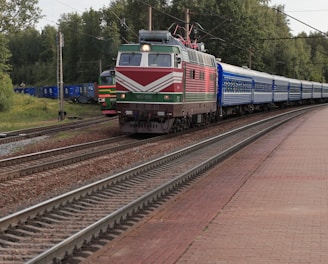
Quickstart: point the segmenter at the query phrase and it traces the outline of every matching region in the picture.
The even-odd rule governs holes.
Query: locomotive
[[[121,131],[131,133],[169,133],[187,129],[191,127],[204,125],[233,114],[241,114],[288,105],[306,103],[315,101],[319,102],[327,100],[328,94],[328,85],[316,82],[297,80],[252,70],[247,68],[230,65],[219,61],[213,56],[204,52],[202,45],[188,42],[178,37],[173,37],[169,31],[154,31],[140,30],[139,35],[139,44],[122,44],[119,49],[116,66],[116,79],[117,97],[116,107]]]
[[[109,69],[111,70],[106,70],[102,72],[99,78],[98,87],[98,100],[102,114],[110,116],[112,115],[116,115],[116,91],[115,70],[113,69]]]
[[[215,57],[211,55],[187,47],[179,40],[175,38],[167,31],[154,31],[140,30],[139,35],[139,43],[120,45],[116,67],[117,91],[117,111],[119,118],[120,127],[123,132],[144,133],[166,133],[178,130],[182,130],[197,124],[205,124],[211,122],[215,117],[216,110],[217,78],[217,71]]]

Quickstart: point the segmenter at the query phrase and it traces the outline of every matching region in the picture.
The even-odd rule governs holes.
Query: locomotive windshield
[[[99,84],[104,85],[111,85],[115,84],[115,71],[113,70],[107,70],[103,72],[102,72],[99,78]]]
[[[141,58],[141,54],[139,53],[122,53],[120,57],[119,64],[121,66],[140,66]]]
[[[100,79],[100,84],[115,84],[115,81],[114,76],[101,76]]]
[[[152,66],[167,67],[171,67],[171,55],[169,54],[149,54],[148,61],[148,66]]]
[[[160,67],[171,67],[172,65],[172,54],[154,53],[143,52],[142,54],[138,53],[122,53],[120,56],[119,62],[119,66],[139,66]]]

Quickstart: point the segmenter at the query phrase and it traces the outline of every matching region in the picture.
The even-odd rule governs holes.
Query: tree
[[[8,43],[6,34],[13,32],[16,32],[22,29],[27,28],[34,25],[41,17],[41,11],[36,5],[38,4],[38,0],[9,0],[11,1],[2,0],[0,3],[0,111],[5,111],[9,110],[12,105],[13,99],[13,91],[12,82],[7,72],[10,68],[8,61],[10,57],[10,53],[7,46]]]
[[[9,62],[14,66],[15,71],[11,75],[14,83],[17,84],[23,82],[27,84],[35,84],[38,80],[37,67],[41,50],[41,41],[40,34],[37,30],[32,28],[27,28],[29,29],[15,33],[8,34],[9,40],[9,47],[12,54],[13,54]]]
[[[0,34],[0,72],[4,72],[9,70],[10,69],[10,65],[8,65],[8,61],[11,56],[10,52],[8,48],[8,41],[6,37],[4,35]]]
[[[14,93],[12,85],[11,80],[8,74],[5,73],[0,71],[0,112],[5,111],[7,111],[12,107],[13,103],[13,95]]]
[[[40,38],[40,43],[41,51],[39,55],[38,70],[38,78],[39,76],[38,83],[45,85],[53,84],[57,82],[57,49],[56,42],[57,30],[52,26],[46,26],[42,31]]]
[[[5,111],[9,110],[13,103],[13,92],[11,80],[9,76],[9,75],[5,72],[9,70],[9,66],[7,62],[10,56],[10,52],[7,48],[7,40],[4,36],[0,34],[0,111]]]
[[[118,47],[120,40],[117,27],[119,20],[110,13],[105,12],[102,10],[97,12],[91,9],[87,12],[84,12],[82,16],[83,22],[81,37],[81,59],[80,66],[82,74],[80,78],[82,81],[95,82],[97,81],[101,71],[112,68],[115,64],[114,58],[116,59]]]
[[[34,26],[42,16],[41,13],[41,9],[37,5],[39,0],[9,0],[11,1],[2,0],[0,3],[0,32],[3,33],[12,32],[16,32],[23,29]]]
[[[79,78],[80,73],[79,64],[81,60],[81,44],[80,42],[81,38],[82,26],[83,22],[81,16],[76,13],[72,13],[68,14],[61,15],[60,24],[60,30],[63,34],[64,38],[63,57],[64,82],[67,83],[76,82]]]
[[[149,0],[145,1],[135,0],[113,0],[108,7],[97,11],[92,9],[86,11],[81,15],[74,13],[62,15],[60,22],[60,29],[64,35],[63,62],[65,83],[75,83],[95,81],[99,74],[99,69],[107,69],[114,66],[118,48],[121,43],[134,43],[138,41],[138,30],[143,29],[148,29],[148,6],[152,7],[152,30],[168,30],[173,23],[185,28],[185,13],[188,8],[193,29],[191,33],[191,39],[205,44],[205,50],[229,64],[250,66],[256,70],[302,79],[328,80],[328,64],[326,51],[328,47],[327,38],[314,38],[305,34],[295,38],[290,32],[288,17],[283,11],[284,6],[269,7],[270,0],[171,0]],[[16,32],[10,35],[10,49],[13,54],[11,61],[13,65],[12,77],[15,83],[25,80],[30,80],[30,85],[56,84],[56,29],[49,26],[42,31],[41,35],[30,29],[25,29],[19,33],[9,27],[4,32]],[[2,56],[0,52],[0,69],[8,69],[6,62],[9,53],[3,49]],[[17,7],[19,3],[38,3],[34,0],[16,1],[10,1]],[[5,39],[0,39],[0,46],[5,48]],[[11,3],[3,1],[0,8]],[[180,31],[180,35],[184,36],[186,32]],[[174,27],[169,30],[173,33]],[[5,24],[1,21],[0,26]]]
[[[80,40],[81,38],[80,55],[81,55],[78,67],[79,67],[80,77],[80,81],[84,82],[88,81],[92,82],[96,82],[98,78],[100,70],[100,66],[102,62],[103,58],[102,54],[105,47],[103,45],[108,42],[105,38],[105,36],[102,31],[102,16],[101,12],[90,9],[89,11],[82,14],[82,18],[83,22],[82,26]]]

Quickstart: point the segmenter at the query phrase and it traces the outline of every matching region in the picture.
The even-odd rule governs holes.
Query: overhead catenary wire
[[[273,7],[272,8],[272,9],[286,16],[291,18],[296,21],[303,24],[304,25],[312,29],[313,29],[318,32],[327,37],[328,37],[327,33],[324,32],[310,25],[309,24],[302,21],[286,13],[279,8]]]

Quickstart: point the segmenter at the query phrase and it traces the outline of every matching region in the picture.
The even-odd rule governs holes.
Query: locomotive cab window
[[[115,77],[111,76],[101,76],[100,79],[100,84],[115,84]]]
[[[122,66],[140,66],[141,58],[141,54],[139,53],[122,53],[119,60],[119,65]]]
[[[171,54],[149,54],[148,61],[148,66],[168,67],[171,67]]]

